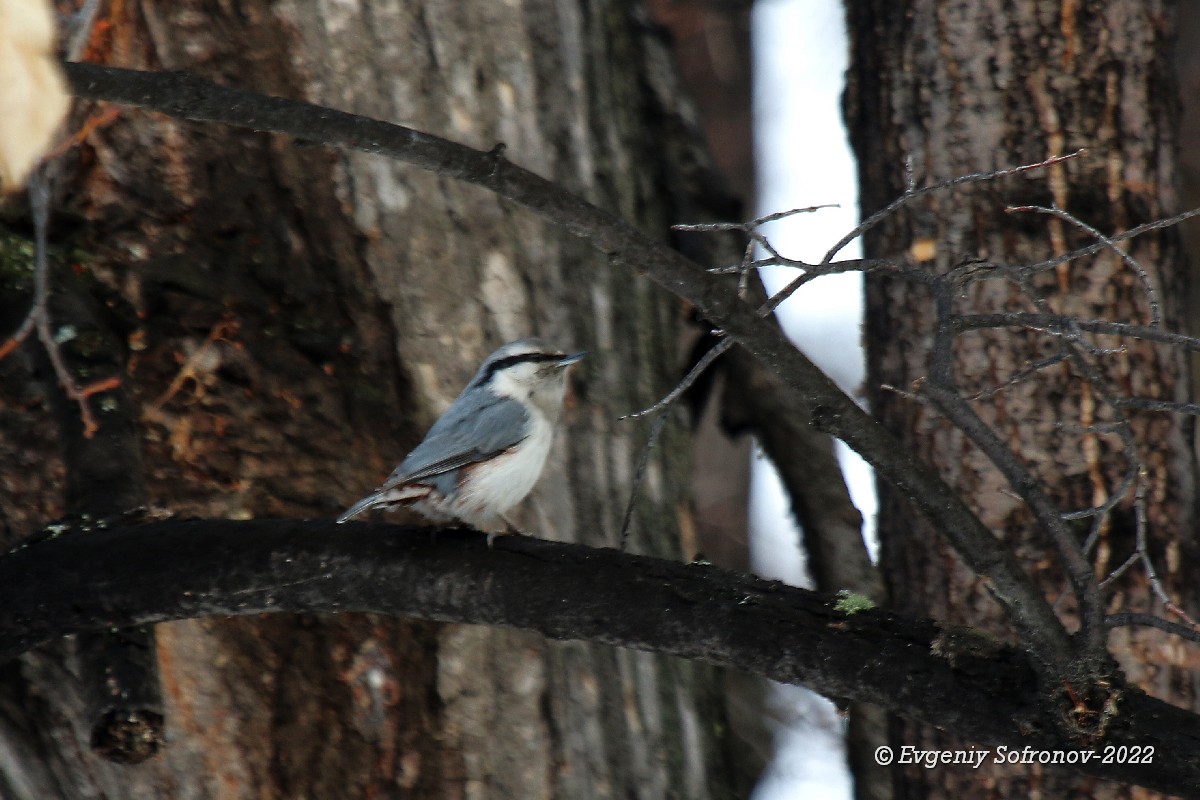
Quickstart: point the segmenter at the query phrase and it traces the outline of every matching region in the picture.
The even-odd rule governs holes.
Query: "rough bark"
[[[580,242],[483,191],[373,156],[306,149],[282,138],[123,110],[74,149],[55,204],[54,243],[105,289],[107,302],[133,322],[126,388],[138,410],[149,497],[178,513],[213,517],[330,516],[386,476],[495,343],[533,333],[594,352],[578,376],[566,423],[572,435],[557,442],[545,480],[517,518],[522,527],[598,544],[614,543],[644,429],[615,417],[651,402],[668,388],[677,363],[678,308],[645,281],[613,269]],[[709,668],[584,643],[548,644],[537,634],[358,615],[191,621],[164,627],[159,642],[170,748],[136,771],[115,768],[88,752],[71,666],[41,650],[6,670],[0,727],[8,751],[2,792],[15,797],[401,796],[450,797],[726,796],[729,787],[716,674]],[[666,60],[638,20],[619,4],[531,2],[519,5],[376,2],[360,4],[190,2],[114,4],[88,53],[92,60],[135,67],[184,68],[224,83],[405,121],[487,150],[503,141],[507,156],[664,238],[690,183],[671,173],[670,159],[694,146],[672,116]],[[33,374],[6,362],[4,450],[21,454],[3,524],[13,539],[59,513],[58,462]],[[636,518],[636,549],[676,556],[678,522],[687,516],[684,441],[673,426],[655,455]]]
[[[1089,154],[1029,179],[1024,177],[932,195],[867,236],[867,253],[940,273],[971,260],[1017,264],[1038,262],[1089,241],[1087,235],[1059,220],[1003,213],[1006,205],[1058,205],[1107,234],[1180,211],[1176,190],[1175,92],[1170,60],[1173,20],[1172,3],[948,2],[852,3],[848,5],[853,55],[846,109],[859,162],[863,212],[868,215],[905,191],[904,162],[911,157],[916,186],[1088,148]],[[1050,600],[1070,590],[1033,519],[994,466],[933,408],[880,388],[885,383],[905,390],[929,373],[935,303],[923,286],[874,274],[868,280],[868,385],[873,409],[884,423],[971,500],[982,520],[1016,552]],[[1111,420],[1103,403],[1065,363],[975,402],[972,407],[1032,469],[1062,511],[1103,503],[1127,467],[1115,438],[1057,425]],[[901,492],[881,483],[880,532],[886,577],[898,608],[1009,635],[1011,628],[987,588],[916,515]],[[1194,608],[1189,578],[1195,477],[1189,421],[1163,414],[1130,412],[1147,472],[1152,553],[1168,589],[1183,607]],[[1035,287],[1056,313],[1145,323],[1151,311],[1135,275],[1108,250],[1039,276]],[[903,796],[954,797],[985,788],[995,797],[1062,796],[1077,790],[1097,796],[1128,796],[1128,790],[1028,768],[1007,767],[974,771],[950,767],[898,772]],[[1108,645],[1129,678],[1150,693],[1185,707],[1194,707],[1194,651],[1153,631],[1111,635]],[[1008,329],[959,337],[952,357],[964,396],[1001,384],[1023,367],[1057,351],[1053,337]],[[1184,356],[1170,348],[1135,343],[1103,360],[1103,374],[1124,393],[1180,400],[1189,396]],[[1179,329],[1185,285],[1176,234],[1169,232],[1136,240],[1129,249],[1151,276],[1168,327]],[[1123,561],[1133,546],[1134,520],[1126,501],[1101,533],[1093,562],[1101,578]],[[976,282],[954,302],[960,310],[1029,310],[1006,280]],[[1106,610],[1162,611],[1140,570],[1132,570],[1105,595]],[[898,741],[949,747],[959,740],[924,726],[897,725]]]

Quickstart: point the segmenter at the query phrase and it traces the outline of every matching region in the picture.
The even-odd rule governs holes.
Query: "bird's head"
[[[559,415],[565,391],[567,368],[586,356],[586,352],[567,353],[538,339],[528,338],[506,344],[487,357],[471,383],[472,387],[485,388],[501,396],[508,397],[533,407],[552,420]]]

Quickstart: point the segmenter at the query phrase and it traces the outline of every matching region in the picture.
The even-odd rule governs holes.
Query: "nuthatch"
[[[565,393],[567,368],[585,356],[586,352],[567,354],[531,338],[508,343],[489,355],[465,389],[435,423],[422,441],[404,460],[381,487],[349,508],[336,522],[344,522],[371,508],[391,509],[408,505],[435,522],[459,521],[488,532],[490,545],[493,530],[508,521],[502,516],[530,492],[542,470],[552,442],[554,428],[559,419]]]

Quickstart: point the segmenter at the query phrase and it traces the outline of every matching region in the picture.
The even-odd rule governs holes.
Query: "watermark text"
[[[888,746],[878,747],[875,752],[876,762],[881,765],[914,765],[932,769],[942,765],[961,764],[977,769],[984,764],[1052,764],[1077,765],[1090,763],[1107,764],[1152,764],[1155,750],[1153,745],[1142,746],[1108,745],[1098,750],[1065,749],[1045,750],[1028,746],[1021,748],[999,745],[995,749],[979,748],[938,750],[920,748],[910,745],[902,745],[897,751]]]

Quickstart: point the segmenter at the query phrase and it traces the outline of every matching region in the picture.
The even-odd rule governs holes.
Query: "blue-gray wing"
[[[461,395],[433,426],[424,439],[403,461],[382,488],[425,479],[494,457],[517,444],[528,435],[530,419],[527,412],[518,401],[485,392],[472,392],[467,403]]]

